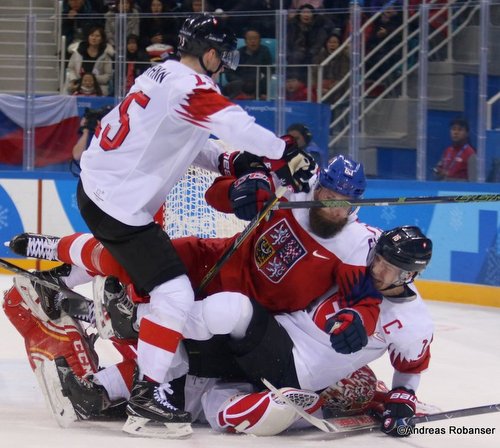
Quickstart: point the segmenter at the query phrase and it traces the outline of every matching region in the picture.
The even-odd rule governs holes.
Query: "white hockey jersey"
[[[427,368],[430,357],[429,347],[433,337],[433,323],[426,306],[413,283],[410,287],[418,296],[413,300],[395,304],[385,297],[380,306],[380,313],[374,334],[369,337],[367,346],[355,353],[347,355],[336,353],[331,346],[329,335],[322,330],[325,321],[336,312],[335,297],[322,301],[311,309],[292,313],[276,315],[276,319],[285,329],[294,342],[293,352],[298,379],[302,388],[310,390],[320,390],[338,381],[356,370],[382,356],[387,350],[396,373],[393,379],[393,386],[403,386],[416,390],[421,372]]]
[[[103,118],[89,147],[81,157],[81,178],[85,192],[101,209],[119,221],[131,225],[144,225],[150,222],[173,186],[185,172],[200,151],[213,144],[207,140],[211,134],[242,150],[273,159],[281,158],[286,143],[271,132],[260,126],[244,110],[221,95],[219,90],[210,77],[199,74],[185,65],[176,61],[167,61],[149,69],[138,78],[125,99]]]

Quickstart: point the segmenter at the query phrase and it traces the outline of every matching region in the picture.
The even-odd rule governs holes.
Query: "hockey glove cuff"
[[[267,173],[268,169],[264,163],[262,158],[247,152],[233,152],[229,153],[225,152],[219,156],[218,161],[219,161],[218,168],[220,173],[225,176],[230,176],[239,177],[252,172],[259,171]]]
[[[229,190],[229,196],[234,213],[239,219],[248,220],[252,220],[264,206],[272,194],[270,178],[263,172],[254,172],[243,176],[235,181],[231,186]]]
[[[366,345],[368,341],[367,333],[360,316],[356,311],[348,309],[343,309],[326,321],[325,327],[325,331],[330,334],[330,342],[335,351],[344,354],[349,354],[358,351]]]

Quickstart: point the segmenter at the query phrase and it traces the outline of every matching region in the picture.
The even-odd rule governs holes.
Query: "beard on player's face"
[[[316,235],[322,238],[326,239],[331,238],[340,232],[344,227],[347,223],[348,217],[346,216],[341,216],[337,217],[325,216],[325,213],[322,208],[311,208],[309,211],[309,224],[312,232]]]

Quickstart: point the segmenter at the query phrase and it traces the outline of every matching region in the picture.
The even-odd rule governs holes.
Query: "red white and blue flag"
[[[78,113],[76,96],[47,96],[35,98],[34,103],[34,132],[35,166],[40,167],[72,160],[72,149],[78,138],[78,131],[80,120]],[[0,94],[0,164],[19,165],[23,164],[23,133],[26,103],[24,97]]]

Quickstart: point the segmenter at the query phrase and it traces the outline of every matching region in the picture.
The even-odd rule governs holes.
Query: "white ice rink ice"
[[[24,447],[56,448],[67,446],[74,448],[105,447],[128,448],[169,447],[200,448],[257,447],[261,448],[300,447],[306,448],[341,447],[382,447],[443,448],[500,447],[500,412],[496,413],[420,425],[429,428],[445,428],[446,435],[414,435],[406,439],[393,439],[377,432],[345,438],[338,438],[315,429],[304,431],[292,431],[280,436],[264,438],[245,435],[229,435],[216,433],[205,427],[194,427],[193,437],[185,440],[168,440],[137,438],[121,433],[121,422],[95,423],[78,422],[73,427],[66,429],[59,428],[47,409],[27,360],[22,339],[1,311],[0,316],[0,442],[3,447]],[[500,403],[500,309],[435,302],[428,302],[436,327],[430,368],[423,376],[417,396],[423,401],[434,404],[444,410]],[[371,365],[379,378],[390,384],[392,372],[386,356]],[[465,435],[449,434],[452,426],[459,428],[494,428],[494,435]],[[11,287],[11,277],[0,275],[0,291]],[[116,358],[110,351],[105,358],[111,363]]]

